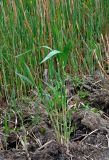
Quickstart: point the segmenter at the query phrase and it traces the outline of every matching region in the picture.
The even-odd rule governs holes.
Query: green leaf
[[[51,50],[52,52],[52,49],[50,47],[46,46],[41,46],[41,48],[45,48]]]
[[[21,74],[16,72],[16,76],[17,74],[23,82],[26,82],[30,84],[31,85],[33,85],[33,83],[25,76]]]
[[[18,58],[30,52],[32,50],[29,50],[25,52],[15,56],[15,58]]]
[[[62,52],[58,51],[59,50],[53,50],[39,63],[42,64],[43,63],[54,56],[55,55]]]
[[[31,72],[28,66],[27,65],[26,63],[25,66],[25,71],[30,81],[32,82],[33,86],[35,86],[35,82]]]

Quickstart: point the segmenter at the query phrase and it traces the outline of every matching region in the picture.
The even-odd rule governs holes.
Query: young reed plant
[[[59,143],[67,145],[69,141],[71,133],[73,133],[75,128],[74,124],[72,124],[72,116],[73,110],[69,110],[67,104],[67,97],[66,97],[64,81],[60,78],[60,80],[52,82],[46,84],[46,90],[42,90],[42,92],[41,99],[44,104],[46,110],[49,116],[55,131],[56,136],[57,140]]]

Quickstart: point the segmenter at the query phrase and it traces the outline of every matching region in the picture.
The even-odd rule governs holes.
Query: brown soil
[[[77,112],[72,113],[72,124],[76,126],[75,132],[70,134],[70,140],[67,145],[63,145],[57,142],[55,132],[48,115],[44,110],[42,105],[40,105],[40,113],[37,113],[41,120],[34,126],[29,116],[33,116],[37,112],[37,108],[32,105],[22,107],[22,113],[25,128],[21,128],[21,121],[17,114],[13,113],[12,117],[11,115],[10,125],[9,125],[12,130],[8,135],[4,135],[3,122],[3,116],[5,115],[5,111],[8,112],[5,101],[0,100],[0,106],[1,104],[0,111],[1,116],[0,129],[0,160],[109,160],[109,94],[108,89],[109,85],[107,80],[96,79],[95,77],[84,77],[84,84],[81,84],[81,87],[83,90],[88,92],[88,96],[86,100],[77,98],[77,93],[80,88],[76,88],[73,86],[68,86],[67,91],[69,94],[68,98],[70,99],[69,104],[69,110],[72,103],[74,103],[75,97],[78,101],[79,105]],[[90,104],[91,108],[89,109],[84,109],[83,105],[87,100]],[[15,131],[18,126],[19,130]],[[98,108],[96,113],[95,108]],[[2,112],[3,108],[5,110]]]

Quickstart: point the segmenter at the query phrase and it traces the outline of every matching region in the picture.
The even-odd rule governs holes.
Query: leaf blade
[[[57,50],[53,50],[50,52],[49,53],[40,63],[41,64],[53,57],[55,55],[61,53],[61,52]]]

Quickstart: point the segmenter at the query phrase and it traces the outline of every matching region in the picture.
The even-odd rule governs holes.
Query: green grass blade
[[[51,58],[55,55],[61,53],[61,52],[57,50],[53,50],[39,63],[41,64],[45,62]]]
[[[16,75],[19,76],[19,77],[23,83],[27,82],[29,84],[33,86],[33,82],[32,84],[31,80],[28,80],[30,79],[25,76],[21,74],[16,72]]]

